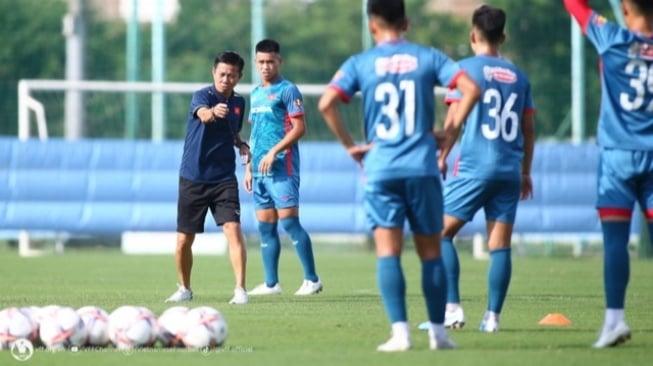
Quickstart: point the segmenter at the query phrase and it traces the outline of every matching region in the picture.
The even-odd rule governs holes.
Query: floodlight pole
[[[370,32],[369,34],[368,23],[369,19],[367,13],[367,0],[362,0],[362,13],[361,30],[362,50],[366,50],[372,47],[372,40]]]
[[[257,70],[255,62],[255,45],[261,40],[265,38],[265,27],[264,4],[264,0],[251,0],[251,50],[251,80],[253,85],[258,85],[260,82],[260,77]]]
[[[583,142],[585,138],[585,78],[584,61],[583,36],[580,27],[572,17],[571,22],[572,68],[572,81],[571,85],[572,93],[571,117],[572,121],[572,143],[579,144]]]
[[[131,0],[131,11],[128,17],[127,25],[126,56],[126,80],[130,82],[135,82],[139,80],[139,69],[140,57],[139,46],[140,32],[138,20],[138,0]],[[127,92],[126,96],[125,126],[124,138],[132,139],[137,138],[139,126],[139,97],[137,92]]]
[[[165,60],[166,56],[165,47],[165,32],[163,10],[164,0],[155,0],[155,10],[153,15],[152,24],[152,82],[157,83],[163,83],[165,80]],[[165,96],[163,92],[159,91],[154,91],[152,95],[151,112],[152,110],[152,140],[157,142],[165,139],[165,128],[166,124],[165,111]]]
[[[83,14],[84,6],[84,0],[68,0],[68,13],[63,17],[62,26],[62,32],[66,39],[66,64],[65,68],[66,80],[70,82],[80,81],[84,79],[84,56],[85,26]],[[73,90],[67,89],[65,96],[65,104],[64,117],[65,121],[64,132],[64,138],[71,140],[82,138],[84,134],[84,124],[85,118],[83,104],[83,92],[79,90]]]

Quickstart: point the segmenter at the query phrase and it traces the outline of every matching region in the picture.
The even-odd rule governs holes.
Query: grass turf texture
[[[196,256],[193,271],[194,300],[189,306],[209,305],[221,310],[229,326],[229,334],[225,348],[207,352],[155,349],[136,350],[128,354],[114,349],[53,352],[38,350],[24,365],[115,365],[120,363],[146,365],[182,363],[186,365],[204,364],[241,365],[395,365],[399,364],[480,365],[649,365],[653,343],[653,319],[650,306],[653,301],[653,268],[651,261],[633,260],[631,268],[631,280],[627,301],[627,318],[633,334],[632,341],[613,349],[594,350],[589,347],[596,339],[603,317],[602,266],[600,258],[567,259],[518,257],[513,259],[513,278],[501,320],[501,332],[494,334],[479,333],[477,327],[486,304],[486,279],[487,261],[476,261],[467,253],[461,253],[461,290],[467,321],[465,329],[450,332],[460,349],[450,351],[429,351],[426,335],[415,328],[426,317],[419,282],[419,263],[414,252],[410,251],[403,256],[403,267],[406,274],[409,314],[412,330],[413,350],[397,354],[383,354],[375,351],[376,346],[389,338],[389,325],[380,301],[375,280],[375,259],[372,253],[364,251],[316,249],[317,268],[326,289],[316,296],[298,297],[292,295],[301,283],[301,270],[292,248],[283,247],[280,266],[280,277],[284,293],[279,296],[251,298],[248,306],[227,305],[233,289],[233,280],[227,256]],[[147,306],[158,315],[171,305],[162,301],[175,290],[176,281],[172,256],[125,256],[114,250],[69,250],[65,254],[30,258],[19,258],[14,250],[0,250],[0,307],[58,304],[78,308],[84,305],[98,305],[110,312],[123,304]],[[257,249],[249,249],[248,287],[262,282],[261,259]],[[537,325],[540,319],[551,312],[563,313],[573,322],[570,326],[557,328]],[[0,353],[0,365],[18,364],[7,350]]]

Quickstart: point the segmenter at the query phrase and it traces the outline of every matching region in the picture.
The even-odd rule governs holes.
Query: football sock
[[[628,249],[628,243],[631,224],[629,220],[624,222],[601,222],[602,227],[604,246],[604,287],[606,299],[606,308],[611,309],[624,309],[626,289],[629,279],[630,263]]]
[[[502,248],[490,252],[490,263],[488,273],[488,291],[489,289],[488,310],[500,314],[507,293],[511,277],[511,248]]]
[[[460,303],[459,286],[460,268],[458,254],[451,237],[443,237],[441,243],[441,248],[442,258],[447,277],[447,303]]]
[[[384,306],[391,323],[402,322],[406,322],[407,318],[406,303],[405,304],[406,289],[405,280],[400,261],[400,257],[396,256],[382,257],[377,259],[377,280]]]
[[[441,258],[422,261],[422,289],[426,303],[428,316],[431,323],[440,324],[444,324],[444,319],[446,304],[447,282],[445,270],[443,262]]]
[[[268,287],[272,287],[278,283],[278,266],[281,247],[276,222],[264,222],[258,221],[258,228],[260,236],[262,258],[265,275],[265,282]]]
[[[280,221],[284,229],[290,237],[293,245],[302,265],[304,273],[304,278],[313,282],[318,282],[318,277],[315,268],[315,264],[311,240],[308,234],[301,225],[297,216],[281,219]]]

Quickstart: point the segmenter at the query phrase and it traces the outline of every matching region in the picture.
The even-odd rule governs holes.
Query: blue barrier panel
[[[19,230],[49,230],[85,234],[119,234],[124,231],[175,231],[178,172],[184,141],[161,142],[116,140],[83,140],[72,142],[59,139],[19,141],[13,138],[0,138],[0,230],[7,232]],[[537,143],[532,173],[535,192],[534,199],[520,202],[514,232],[535,233],[600,233],[600,225],[594,208],[596,171],[598,156],[597,147],[591,144],[577,145],[558,143]],[[338,143],[301,142],[301,157],[300,218],[309,232],[366,233],[361,170]],[[256,233],[256,221],[251,197],[241,185],[240,193],[243,230],[247,233]],[[462,235],[485,231],[484,215],[480,211],[471,223],[463,228]],[[219,230],[209,215],[205,227],[208,232]],[[639,232],[640,215],[634,214],[633,232]],[[237,175],[241,184],[245,168],[238,164]],[[450,167],[457,152],[455,148]]]

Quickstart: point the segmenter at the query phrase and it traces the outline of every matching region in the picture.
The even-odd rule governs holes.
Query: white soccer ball
[[[187,314],[190,309],[184,306],[174,306],[164,311],[158,318],[158,338],[163,347],[184,347],[183,339],[187,327]]]
[[[128,349],[151,346],[157,339],[157,331],[156,318],[152,311],[144,307],[125,305],[114,310],[109,316],[109,324],[108,328],[109,334],[109,338],[116,348],[121,349]]]
[[[9,349],[14,342],[20,339],[26,339],[32,342],[36,340],[38,336],[38,327],[31,317],[28,311],[24,308],[10,307],[0,311],[0,350]]]
[[[227,324],[219,311],[211,307],[205,306],[200,306],[190,310],[187,315],[187,327],[183,339],[184,344],[189,348],[196,349],[219,347],[225,342],[227,335]]]
[[[109,342],[108,322],[109,318],[109,314],[102,308],[95,306],[85,306],[78,309],[77,312],[84,322],[87,333],[87,338],[85,344],[87,346],[106,346]]]
[[[82,346],[86,340],[86,329],[83,321],[74,308],[66,307],[61,307],[54,311],[50,312],[46,314],[42,314],[40,325],[40,339],[44,346],[52,350],[59,350]]]

